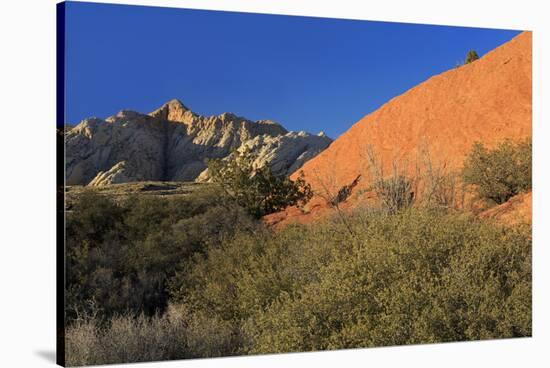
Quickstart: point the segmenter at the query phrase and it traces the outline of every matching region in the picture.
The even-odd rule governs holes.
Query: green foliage
[[[324,229],[313,231],[304,239],[304,228],[296,226],[292,226],[277,234],[266,231],[258,232],[254,234],[242,234],[216,248],[208,250],[207,255],[196,255],[188,268],[178,272],[172,281],[171,289],[174,302],[187,304],[191,310],[204,310],[218,315],[225,320],[239,321],[246,318],[258,308],[265,308],[283,291],[295,290],[308,281],[312,274],[329,259],[331,250],[325,247],[324,243],[329,235]]]
[[[474,61],[479,59],[479,57],[476,51],[475,50],[471,50],[469,51],[468,52],[464,64],[468,64]]]
[[[119,203],[93,192],[81,196],[67,215],[67,279],[70,323],[66,331],[68,365],[98,364],[250,354],[517,337],[531,335],[531,235],[529,226],[506,227],[452,210],[445,206],[388,206],[381,209],[364,209],[308,225],[292,225],[276,232],[264,228],[232,199],[209,186],[191,196],[168,199],[137,197]],[[447,192],[455,186],[442,181],[443,175],[434,171],[429,189],[438,204],[449,204],[452,198]],[[398,175],[386,179],[397,194],[410,192],[412,185]]]
[[[101,308],[101,316],[106,317],[122,312],[143,313],[150,316],[165,309],[168,303],[167,282],[184,261],[197,252],[203,252],[208,245],[216,245],[240,231],[251,231],[258,225],[243,209],[230,202],[221,200],[219,192],[209,189],[205,189],[190,196],[170,199],[139,197],[132,198],[122,203],[116,203],[111,199],[91,191],[79,197],[72,210],[67,215],[66,232],[67,266],[67,303],[69,320],[73,319],[78,311],[88,311],[91,300]]]
[[[176,302],[231,323],[235,331],[241,331],[239,353],[265,353],[465,340],[531,335],[531,242],[528,228],[504,228],[463,215],[428,209],[411,208],[394,214],[386,212],[360,212],[348,219],[352,232],[344,230],[340,221],[335,221],[308,227],[292,226],[279,232],[240,236],[218,248],[208,251],[208,257],[196,257],[188,270],[178,273],[172,282],[173,297]]]
[[[369,218],[365,225],[370,233],[348,253],[344,252],[319,271],[314,281],[291,293],[283,293],[265,310],[248,319],[245,328],[251,342],[251,352],[256,353],[334,349],[406,344],[411,344],[526,336],[531,335],[530,246],[528,231],[505,231],[491,225],[478,223],[464,216],[435,214],[413,210],[384,218]]]
[[[271,213],[279,211],[291,205],[304,204],[312,197],[311,187],[300,176],[295,182],[284,176],[275,176],[267,165],[256,169],[253,163],[256,157],[248,150],[241,152],[234,152],[229,160],[218,159],[208,160],[208,167],[212,180],[220,185],[226,195],[248,210],[250,214],[258,218]]]
[[[495,149],[490,150],[480,143],[476,143],[473,147],[465,162],[462,174],[464,182],[474,186],[479,198],[486,200],[492,203],[500,204],[505,202],[513,196],[523,191],[531,189],[532,155],[532,145],[530,140],[517,143],[506,140],[498,145]]]

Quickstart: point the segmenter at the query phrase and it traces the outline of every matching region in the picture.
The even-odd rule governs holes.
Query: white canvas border
[[[51,366],[55,347],[55,103],[55,0],[20,1],[2,1],[0,28],[2,51],[0,58],[0,79],[2,115],[1,149],[2,175],[0,190],[3,198],[0,265],[2,298],[0,313],[0,365],[7,367],[32,367]],[[543,123],[549,104],[549,74],[542,65],[550,65],[548,23],[544,17],[548,12],[543,1],[484,1],[388,0],[380,2],[353,1],[265,0],[160,0],[122,1],[112,0],[103,2],[312,16],[530,30],[534,31],[533,77],[534,167],[534,315],[533,338],[465,343],[456,343],[311,353],[303,353],[124,365],[124,367],[302,367],[309,366],[332,367],[340,365],[351,366],[463,367],[490,366],[511,367],[526,366],[533,367],[544,366],[548,361],[547,348],[550,344],[549,301],[546,280],[550,280],[549,228],[544,220],[550,218],[548,186],[549,128]]]

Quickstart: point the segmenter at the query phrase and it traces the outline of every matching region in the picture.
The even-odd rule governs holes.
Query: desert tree
[[[302,172],[295,181],[285,176],[275,176],[267,164],[261,166],[255,165],[256,156],[247,148],[241,151],[235,151],[226,159],[212,159],[207,161],[208,168],[211,180],[222,188],[224,194],[249,211],[254,217],[259,218],[265,215],[282,210],[290,205],[305,205],[313,195],[310,184],[306,183]]]
[[[474,50],[469,50],[466,56],[465,63],[463,64],[468,64],[473,62],[474,61],[479,59],[479,57],[476,51]]]

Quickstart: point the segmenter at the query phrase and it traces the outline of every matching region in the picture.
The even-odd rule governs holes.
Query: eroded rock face
[[[137,181],[153,180],[160,181],[188,181],[208,179],[205,160],[209,158],[223,158],[229,156],[231,152],[249,147],[258,155],[256,165],[270,165],[277,174],[286,175],[296,170],[328,146],[332,140],[323,134],[315,135],[303,132],[289,132],[279,124],[269,120],[251,121],[229,113],[208,117],[197,115],[177,100],[172,100],[150,114],[142,114],[132,111],[122,111],[115,115],[104,120],[96,118],[86,119],[66,133],[66,180],[68,185],[101,185]]]
[[[116,115],[105,120],[94,118],[83,121],[66,134],[66,183],[70,185],[79,184],[84,185],[90,183],[99,174],[112,173],[111,178],[107,177],[98,178],[95,182],[110,183],[114,179],[115,173],[120,172],[114,167],[125,161],[124,168],[125,176],[134,178],[133,181],[158,178],[162,177],[164,173],[165,135],[166,123],[155,119],[149,116],[127,111],[122,111]]]

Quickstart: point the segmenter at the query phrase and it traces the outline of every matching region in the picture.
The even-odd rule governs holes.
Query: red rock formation
[[[505,203],[489,209],[479,214],[479,217],[484,218],[491,218],[496,220],[501,223],[508,225],[513,225],[523,223],[530,223],[532,218],[532,192],[519,194],[511,198]]]
[[[441,165],[445,164],[448,169],[459,169],[475,141],[480,141],[490,148],[505,138],[520,139],[531,136],[532,115],[531,32],[524,32],[505,44],[488,53],[478,60],[435,76],[388,102],[377,110],[361,119],[320,154],[302,167],[306,179],[317,193],[322,193],[328,186],[333,192],[350,183],[361,173],[363,178],[354,191],[362,191],[369,185],[367,151],[369,145],[382,162],[385,172],[389,172],[392,162],[396,161],[413,163],[418,161],[422,150],[427,149],[432,160]],[[266,217],[266,223],[281,224],[292,222],[308,222],[325,215],[328,209],[325,199],[318,195],[312,199],[307,214],[295,208]],[[352,207],[364,200],[352,195],[343,206]]]

